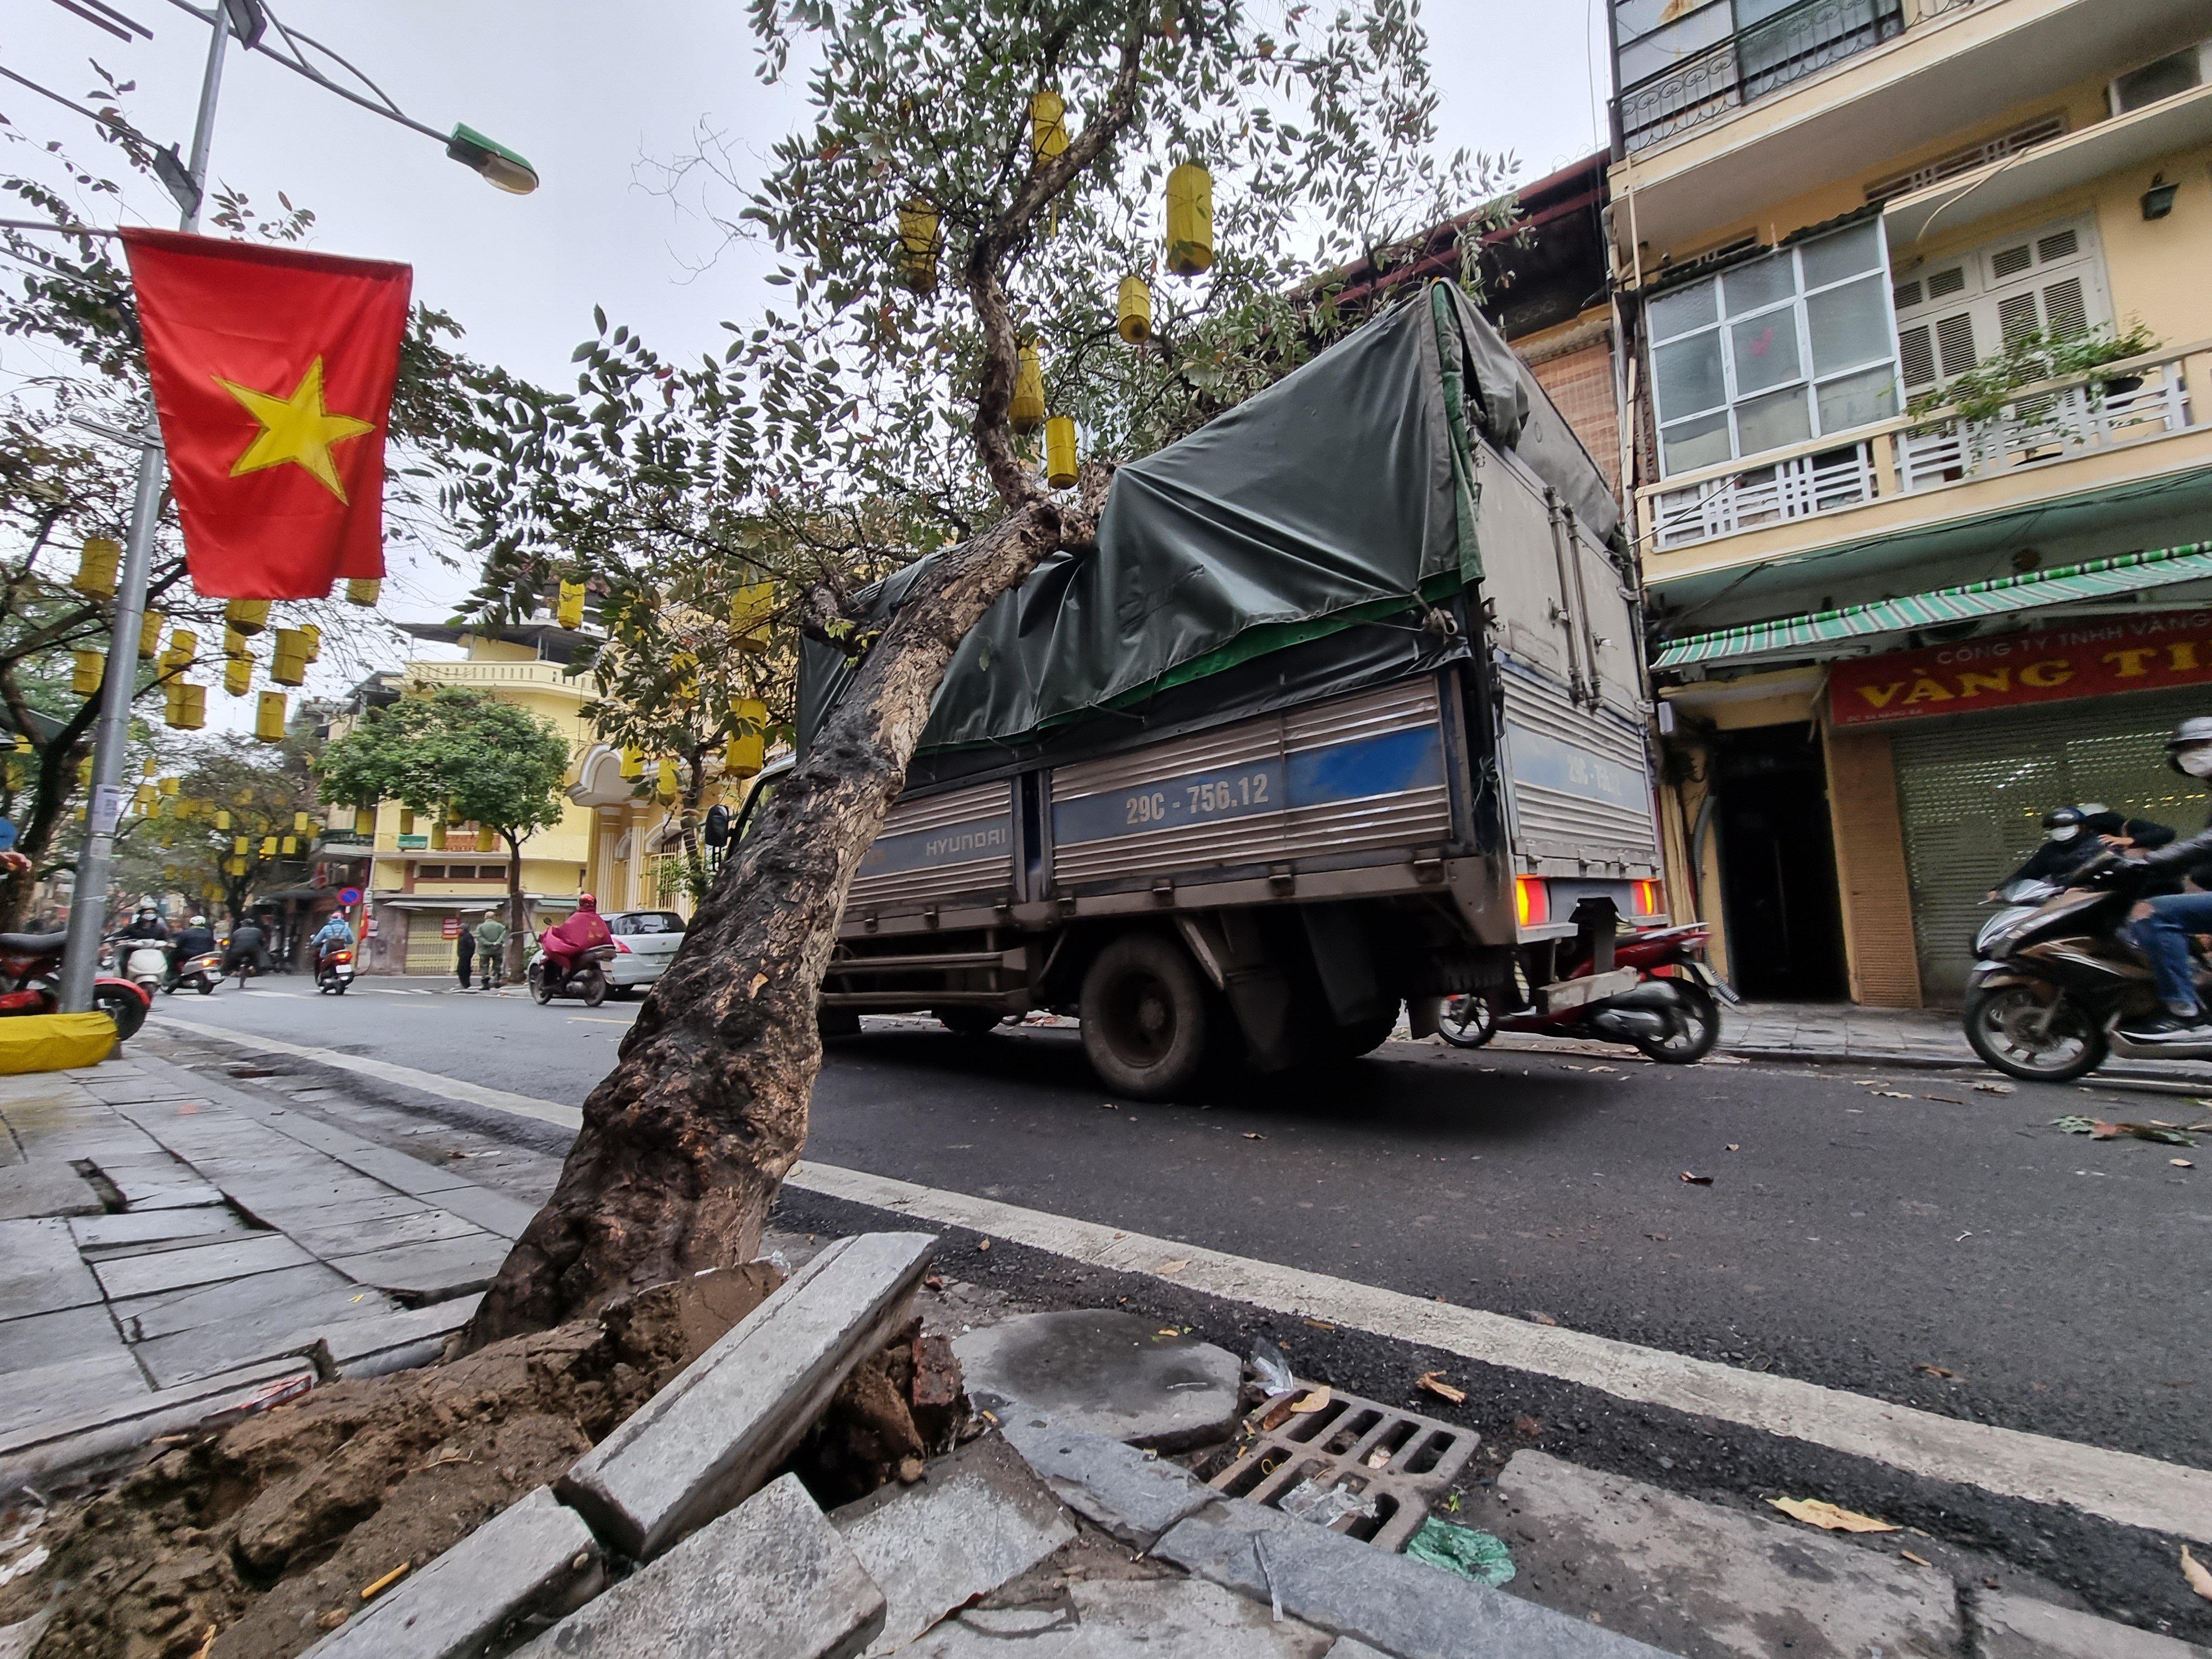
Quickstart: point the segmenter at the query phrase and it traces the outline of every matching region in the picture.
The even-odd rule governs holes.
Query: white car
[[[617,950],[615,958],[605,965],[610,988],[619,996],[651,985],[663,975],[682,943],[686,924],[677,913],[663,910],[630,910],[607,914],[605,918]]]

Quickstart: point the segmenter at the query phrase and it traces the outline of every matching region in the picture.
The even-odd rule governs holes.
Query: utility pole
[[[149,407],[143,436],[133,511],[116,599],[112,639],[102,686],[86,835],[77,863],[63,962],[62,1007],[67,1012],[90,1012],[112,866],[115,834],[127,795],[122,780],[131,708],[137,690],[137,653],[164,483],[165,459],[153,410]],[[233,28],[232,5],[219,3],[213,9],[212,33],[185,179],[178,181],[181,230],[192,233],[198,227],[222,72]]]

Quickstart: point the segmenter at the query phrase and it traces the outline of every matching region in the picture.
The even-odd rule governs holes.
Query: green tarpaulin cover
[[[922,739],[921,751],[1013,742],[1096,710],[1124,706],[1261,655],[1450,593],[1480,576],[1479,445],[1512,450],[1578,513],[1597,539],[1615,535],[1618,513],[1600,473],[1524,366],[1455,288],[1437,283],[1194,434],[1116,472],[1095,549],[1057,553],[988,611],[953,658]],[[834,649],[809,641],[801,663],[800,735],[809,740],[851,672]],[[890,614],[927,560],[891,576],[872,591],[876,616]]]

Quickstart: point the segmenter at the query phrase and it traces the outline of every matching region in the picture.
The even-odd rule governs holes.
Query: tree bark
[[[927,571],[891,621],[794,769],[782,780],[741,855],[726,863],[669,970],[653,988],[620,1048],[617,1066],[593,1091],[554,1194],[514,1246],[471,1326],[470,1347],[586,1313],[629,1290],[757,1256],[774,1193],[805,1144],[808,1099],[822,1058],[815,1004],[851,880],[900,790],[936,690],[957,646],[989,606],[1061,544],[1068,528],[1056,503],[1044,500],[1024,507]]]

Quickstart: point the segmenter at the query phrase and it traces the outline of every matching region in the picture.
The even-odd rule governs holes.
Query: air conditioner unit
[[[2212,82],[2212,40],[2194,45],[2117,76],[2109,83],[2108,94],[2112,112],[2118,117]]]

